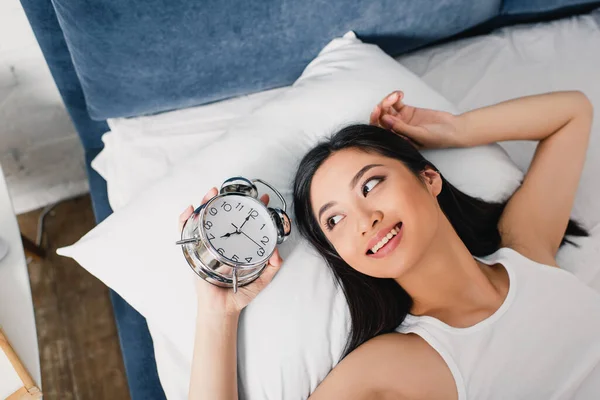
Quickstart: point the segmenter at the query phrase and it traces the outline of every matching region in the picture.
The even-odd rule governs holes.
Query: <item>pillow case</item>
[[[278,188],[289,203],[293,177],[300,158],[323,137],[350,123],[367,121],[373,106],[392,90],[402,88],[408,104],[456,112],[450,103],[376,46],[363,44],[350,32],[326,46],[290,89],[277,96],[234,125],[215,142],[198,151],[169,171],[163,179],[142,192],[73,245],[59,250],[59,254],[72,257],[86,269],[120,294],[147,319],[150,326],[168,340],[183,365],[181,382],[188,382],[193,351],[196,305],[193,274],[174,242],[178,239],[177,216],[190,203],[197,204],[208,189],[229,177],[238,175],[266,180]],[[286,263],[271,284],[245,309],[240,320],[238,344],[238,370],[241,397],[249,399],[305,399],[339,360],[349,329],[349,316],[345,300],[323,260],[295,232],[280,248]],[[497,144],[475,148],[427,151],[426,155],[454,185],[471,194],[491,199],[505,198],[518,187],[522,174]],[[180,383],[169,396],[173,398],[186,398],[187,388]]]
[[[219,139],[233,123],[249,115],[252,111],[283,91],[288,88],[285,87],[238,97],[211,104],[148,116],[129,118],[117,118],[107,120],[110,130],[102,136],[104,148],[92,162],[92,167],[106,180],[108,199],[112,209],[117,210],[126,204],[139,192],[155,181],[162,177],[180,160],[187,158],[207,145]]]

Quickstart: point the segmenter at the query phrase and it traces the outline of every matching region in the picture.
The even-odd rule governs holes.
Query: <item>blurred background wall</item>
[[[33,210],[58,201],[84,193],[88,191],[82,148],[24,13],[19,0],[0,0],[0,163],[4,170],[16,214]]]

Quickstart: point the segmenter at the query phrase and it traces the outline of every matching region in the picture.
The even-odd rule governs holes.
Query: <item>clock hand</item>
[[[259,244],[246,234],[243,232],[240,233],[242,234],[252,241],[253,242],[258,246],[261,248],[263,247],[263,246]]]
[[[241,232],[242,228],[246,222],[248,222],[249,219],[251,215],[248,215],[245,219],[241,226],[238,229],[238,233]]]
[[[232,223],[232,225],[237,229],[233,232],[231,232],[221,236],[221,238],[226,237],[228,237],[234,234],[238,234],[241,232],[239,232],[237,227]]]

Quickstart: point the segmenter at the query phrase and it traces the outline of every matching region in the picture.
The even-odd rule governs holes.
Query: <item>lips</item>
[[[390,242],[396,242],[401,238],[395,236],[400,236],[402,226],[402,222],[380,229],[376,235],[368,242],[367,246],[366,255],[375,255],[386,248]]]

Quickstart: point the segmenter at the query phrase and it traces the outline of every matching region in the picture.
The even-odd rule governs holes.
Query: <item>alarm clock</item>
[[[266,182],[259,179],[250,180],[243,177],[233,177],[225,181],[220,188],[219,194],[196,209],[186,221],[181,233],[181,239],[175,243],[181,246],[185,259],[196,274],[211,284],[223,287],[232,287],[235,293],[239,287],[246,285],[258,278],[265,268],[277,245],[282,243],[291,233],[291,221],[286,212],[286,203],[281,193]],[[259,199],[256,183],[261,183],[273,191],[282,203],[282,208],[272,208],[265,205]]]

